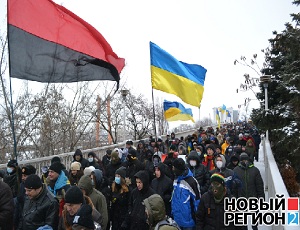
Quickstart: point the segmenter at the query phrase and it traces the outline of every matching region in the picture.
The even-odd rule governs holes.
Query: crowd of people
[[[79,148],[74,153],[72,163],[66,167],[58,156],[53,157],[50,165],[41,167],[42,175],[37,175],[35,166],[30,165],[19,166],[17,160],[9,160],[6,171],[2,173],[3,181],[0,180],[0,230],[27,230],[36,229],[40,230],[99,229],[105,230],[178,229],[186,230],[205,229],[247,229],[247,226],[224,226],[224,197],[248,197],[264,198],[264,190],[263,181],[259,171],[254,165],[258,160],[259,148],[261,139],[258,130],[252,125],[247,123],[237,124],[230,123],[219,129],[209,128],[205,130],[201,127],[192,135],[177,138],[174,132],[163,141],[160,137],[156,139],[151,136],[145,140],[140,140],[136,147],[131,140],[126,142],[126,147],[122,149],[108,149],[101,159],[93,152],[89,152],[86,159]],[[251,227],[257,230],[257,225]]]

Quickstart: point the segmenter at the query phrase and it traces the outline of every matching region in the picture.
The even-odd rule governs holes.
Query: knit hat
[[[128,150],[128,155],[132,155],[130,156],[135,157],[137,156],[137,153],[135,149],[131,148]]]
[[[31,165],[26,165],[28,166],[23,166],[21,170],[22,174],[29,175],[37,173],[36,172],[36,168],[35,167]]]
[[[125,142],[127,143],[125,144],[132,145],[133,145],[133,141],[129,140]]]
[[[225,185],[225,181],[224,176],[218,173],[214,173],[211,177],[210,179],[211,183],[214,182],[214,181],[219,183],[223,185],[224,187]]]
[[[247,160],[249,160],[249,157],[247,153],[243,152],[244,153],[241,153],[240,157],[240,161]]]
[[[12,167],[16,168],[18,165],[17,161],[15,160],[11,160],[7,163],[7,167]]]
[[[126,168],[122,166],[121,168],[120,166],[120,168],[116,170],[115,174],[117,174],[121,176],[123,178],[127,177],[126,176]]]
[[[174,145],[171,145],[170,148],[170,150],[176,151],[177,149],[178,148]]]
[[[54,164],[53,162],[49,168],[49,170],[51,170],[59,174],[60,174],[63,168],[62,164],[59,162],[54,162]]]
[[[78,188],[80,187],[75,186],[71,186],[67,191],[65,195],[65,203],[76,204],[84,203],[84,199],[82,191]]]
[[[90,167],[86,167],[84,170],[84,175],[86,175],[90,176],[91,174],[95,169],[95,167],[93,166],[88,166]]]
[[[79,225],[82,227],[84,227],[90,229],[95,229],[95,227],[92,215],[92,209],[90,205],[86,204],[85,204],[81,206],[81,207],[75,216],[73,220],[73,225]]]
[[[181,158],[176,158],[173,163],[174,168],[179,169],[177,170],[183,171],[187,168],[186,167],[184,160]]]
[[[70,168],[70,170],[75,170],[79,171],[81,167],[81,166],[80,162],[72,162]]]
[[[51,164],[55,162],[57,162],[61,163],[61,161],[60,157],[56,156],[54,156],[51,160]]]
[[[211,150],[215,151],[215,147],[213,145],[209,145],[206,147],[206,151],[208,149],[213,149]]]
[[[26,179],[24,183],[25,188],[30,189],[37,189],[42,187],[42,183],[40,177],[35,174],[31,174],[33,175],[29,175]]]

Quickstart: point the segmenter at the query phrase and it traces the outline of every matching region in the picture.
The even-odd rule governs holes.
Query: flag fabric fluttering
[[[220,117],[218,107],[216,110],[216,120],[218,124],[218,128],[220,128]]]
[[[226,110],[226,114],[228,118],[229,117],[230,119],[231,115],[229,110]]]
[[[180,98],[186,103],[194,106],[199,107],[203,96],[205,76],[207,71],[204,67],[194,64],[189,64],[179,61],[170,54],[165,51],[155,44],[151,42],[150,43],[151,74],[152,88],[168,93],[176,95]]]
[[[106,40],[96,29],[79,17],[64,7],[55,3],[51,0],[8,0],[8,37],[10,68],[10,77],[48,83],[66,83],[82,81],[103,80],[110,80],[119,83],[120,77],[119,75],[125,64],[125,60],[117,56],[112,49],[110,45]]]
[[[186,121],[190,120],[193,122],[195,122],[193,118],[192,110],[189,108],[185,108],[181,103],[177,102],[173,102],[165,100],[163,104],[164,110],[164,115],[166,120],[169,121],[177,121],[181,120],[182,121]]]
[[[221,113],[224,114],[226,110],[226,106],[223,104],[221,108]]]

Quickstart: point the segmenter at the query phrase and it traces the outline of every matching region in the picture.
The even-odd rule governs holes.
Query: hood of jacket
[[[200,163],[200,157],[196,151],[192,150],[188,156],[187,161],[187,162],[190,166],[189,161],[192,160],[196,160],[197,164],[197,167]]]
[[[217,159],[216,161],[217,157],[221,157],[222,161],[222,167],[220,168],[224,169],[226,166],[226,160],[223,154],[219,154],[218,156],[214,158],[214,164],[216,167],[217,164],[216,163]]]
[[[93,172],[95,176],[97,184],[101,185],[100,184],[102,183],[103,178],[103,174],[101,170],[97,169],[96,168]]]
[[[93,188],[91,179],[89,175],[85,175],[81,177],[78,183],[78,186],[80,189],[84,189],[86,191],[87,195],[89,195],[93,192]]]
[[[142,181],[143,185],[142,191],[147,191],[149,187],[149,177],[148,173],[144,170],[142,170],[138,172],[133,176],[136,178],[138,178]]]
[[[144,204],[147,209],[148,213],[148,219],[150,226],[155,226],[158,222],[162,220],[166,217],[165,206],[164,202],[160,195],[156,194],[154,194],[144,200]]]

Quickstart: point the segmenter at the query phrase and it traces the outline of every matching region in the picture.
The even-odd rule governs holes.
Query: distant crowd
[[[42,175],[36,175],[37,169],[32,165],[22,165],[13,159],[8,162],[6,170],[0,173],[4,180],[0,182],[0,230],[44,230],[69,230],[73,229],[84,230],[96,229],[109,230],[180,229],[184,230],[207,229],[247,229],[247,226],[224,225],[224,198],[241,197],[248,198],[252,197],[261,198],[265,197],[262,177],[255,164],[259,159],[259,151],[261,139],[260,134],[254,125],[245,122],[236,124],[231,123],[215,129],[211,127],[205,129],[201,127],[192,135],[177,137],[174,132],[167,136],[166,140],[150,136],[148,140],[141,140],[135,147],[132,141],[128,140],[125,148],[108,149],[101,160],[95,152],[89,152],[86,159],[79,148],[74,153],[72,163],[66,167],[58,156],[53,157],[49,166],[41,166]],[[257,229],[256,225],[251,229]]]

